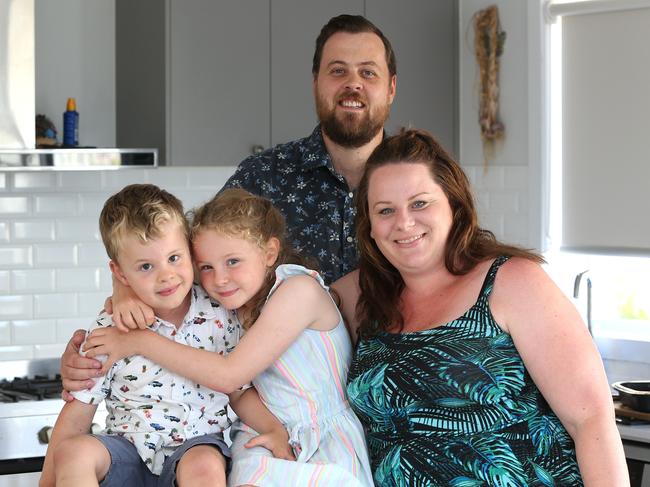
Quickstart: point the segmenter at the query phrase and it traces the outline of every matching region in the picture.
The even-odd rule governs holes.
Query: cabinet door
[[[311,68],[316,39],[323,25],[332,17],[343,13],[364,14],[364,0],[329,0],[325,2],[317,0],[273,0],[271,14],[271,143],[276,144],[309,135],[317,122],[312,87],[312,78]]]
[[[379,26],[392,43],[397,59],[397,89],[387,129],[391,133],[403,126],[426,129],[439,138],[444,147],[457,153],[456,129],[457,83],[457,19],[456,0],[405,0],[399,3],[392,0],[365,0],[366,16]]]
[[[169,5],[168,58],[168,93],[167,134],[169,162],[174,165],[236,165],[249,154],[255,145],[268,146],[270,142],[269,3],[256,0],[239,0],[235,2],[216,2],[212,0],[170,0]]]

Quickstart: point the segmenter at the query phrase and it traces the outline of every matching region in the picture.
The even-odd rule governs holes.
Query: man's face
[[[324,45],[319,71],[314,80],[314,92],[318,117],[325,135],[338,145],[349,148],[356,148],[367,144],[381,130],[388,117],[395,92],[396,77],[389,75],[384,46],[380,38],[372,33],[350,33],[340,32],[331,36]]]

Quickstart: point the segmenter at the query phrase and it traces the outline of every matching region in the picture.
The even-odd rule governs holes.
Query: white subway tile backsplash
[[[2,172],[4,173],[0,173],[0,191],[1,191],[7,188],[7,180],[6,173]]]
[[[109,192],[80,194],[80,202],[78,210],[78,214],[81,216],[87,216],[95,219],[95,225],[97,225],[98,219],[105,202],[110,196],[117,191],[113,191]]]
[[[14,320],[12,323],[12,337],[13,344],[18,345],[43,344],[48,344],[55,343],[56,339],[56,324],[54,320]]]
[[[33,357],[38,359],[45,358],[60,358],[65,350],[66,344],[56,343],[58,344],[38,344],[33,346]]]
[[[476,168],[476,174],[474,182],[474,188],[479,187],[483,189],[500,190],[504,188],[504,168],[501,166],[489,166],[485,172],[482,168]]]
[[[12,222],[12,238],[14,242],[19,242],[53,241],[55,236],[54,229],[54,223],[50,220],[22,220]]]
[[[77,295],[74,293],[56,293],[52,294],[34,294],[34,318],[55,318],[72,317],[77,316]]]
[[[0,293],[4,294],[8,294],[10,290],[10,272],[5,270],[4,271],[0,271]]]
[[[91,316],[78,318],[65,318],[56,320],[57,335],[56,342],[67,344],[76,330],[88,330],[97,317],[97,313]]]
[[[104,186],[110,190],[111,194],[124,187],[130,184],[136,184],[145,183],[145,171],[128,169],[129,170],[113,171],[106,171],[102,172]]]
[[[52,269],[20,269],[11,271],[12,290],[16,293],[49,292],[55,292],[55,271]]]
[[[21,172],[14,174],[14,189],[19,190],[31,190],[54,189],[56,186],[56,173],[52,172],[28,172],[20,173]]]
[[[4,346],[11,345],[11,329],[9,321],[0,321],[0,346]]]
[[[76,264],[76,245],[72,244],[38,244],[34,246],[34,261],[36,266],[72,266]]]
[[[10,360],[22,360],[34,358],[34,346],[8,346],[6,347],[0,347],[0,362]]]
[[[81,316],[97,316],[102,311],[107,294],[104,292],[99,292],[91,293],[85,292],[78,294],[78,314]]]
[[[10,226],[8,222],[4,221],[3,221],[1,222],[0,223],[0,243],[8,243],[10,238],[9,229]]]
[[[112,295],[112,274],[108,266],[108,260],[106,263],[106,267],[101,267],[99,270],[99,290],[107,292]]]
[[[188,173],[188,188],[194,189],[203,188],[215,195],[219,191],[227,180],[236,171],[236,166],[221,166],[208,168],[202,167],[193,168],[193,170]]]
[[[58,177],[58,186],[61,190],[72,191],[70,190],[91,191],[100,191],[102,178],[101,174],[96,171],[62,171],[57,173]]]
[[[99,268],[90,268],[84,267],[82,268],[78,268],[56,269],[56,289],[60,291],[77,291],[81,289],[86,290],[99,290]]]
[[[57,195],[50,195],[39,195],[34,197],[35,211],[36,215],[51,215],[74,216],[77,212],[79,196],[73,194]]]
[[[57,241],[70,242],[77,242],[100,241],[100,235],[97,218],[64,218],[56,220],[55,224]]]
[[[513,191],[505,191],[503,192],[496,192],[490,195],[490,201],[489,206],[490,212],[495,213],[512,214],[518,212],[518,193]]]
[[[108,266],[109,259],[102,243],[81,243],[77,245],[78,266],[96,266],[101,267]]]
[[[155,169],[145,171],[145,178],[146,182],[159,186],[159,187],[168,191],[173,194],[177,194],[174,191],[178,189],[183,189],[188,187],[188,171],[181,167],[176,168],[166,168],[163,172]]]
[[[32,317],[33,311],[33,299],[31,295],[2,295],[0,298],[0,320],[28,317]]]
[[[30,210],[29,198],[24,196],[4,196],[0,198],[0,214],[6,215],[17,214],[15,215],[24,214],[28,214]]]
[[[528,183],[528,166],[516,166],[514,167],[508,167],[504,172],[504,189],[513,189],[519,191],[526,190]]]
[[[29,246],[4,246],[0,248],[0,268],[27,268],[32,267],[32,248]]]

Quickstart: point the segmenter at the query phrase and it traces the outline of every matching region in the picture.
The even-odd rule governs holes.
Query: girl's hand
[[[143,303],[133,291],[131,287],[126,286],[113,276],[113,295],[107,298],[104,305],[107,313],[112,315],[112,319],[115,326],[122,331],[127,332],[131,329],[144,329],[150,326],[155,320],[155,316],[151,307]]]
[[[89,335],[82,349],[86,353],[86,357],[99,359],[103,361],[102,371],[102,375],[105,375],[114,363],[126,357],[138,354],[137,349],[143,334],[148,332],[146,331],[134,330],[127,334],[119,330],[115,327],[105,327],[96,329]]]
[[[289,438],[286,429],[282,428],[277,429],[265,434],[261,434],[250,440],[244,445],[247,448],[252,448],[258,446],[268,449],[273,455],[276,458],[293,461],[295,461],[295,456],[291,447],[289,444]]]

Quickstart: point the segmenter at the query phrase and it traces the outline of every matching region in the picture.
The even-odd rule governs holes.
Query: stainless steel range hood
[[[157,166],[158,156],[157,149],[84,148],[62,149],[36,149],[35,124],[35,0],[0,0],[0,171],[10,169],[71,169],[116,168],[127,166]]]

